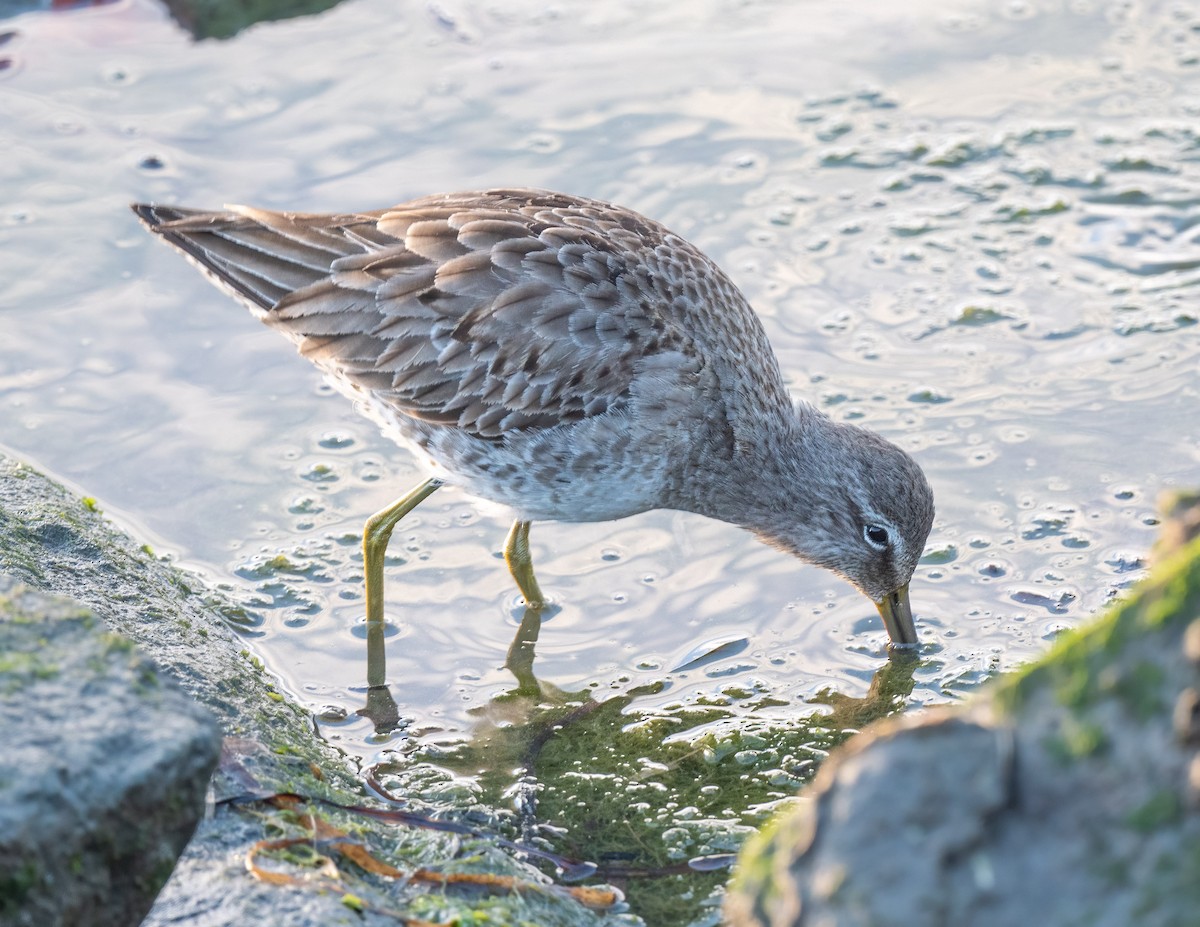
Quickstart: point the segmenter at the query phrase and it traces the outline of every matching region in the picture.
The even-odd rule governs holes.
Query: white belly
[[[456,429],[409,418],[360,394],[356,396],[369,416],[382,424],[388,436],[413,450],[430,474],[484,500],[510,507],[519,519],[583,522],[618,519],[662,506],[673,442],[668,435],[639,436],[623,416],[598,416],[580,422],[492,441],[476,438]]]

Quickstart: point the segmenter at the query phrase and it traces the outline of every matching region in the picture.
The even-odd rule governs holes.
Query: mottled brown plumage
[[[735,284],[697,249],[655,222],[609,203],[535,190],[495,190],[428,197],[385,210],[341,215],[304,215],[235,207],[219,213],[160,206],[134,206],[147,225],[194,260],[217,284],[239,296],[263,321],[282,332],[394,435],[424,451],[439,478],[515,508],[521,519],[604,520],[663,506],[693,511],[746,527],[770,543],[843,575],[879,604],[904,593],[933,521],[932,495],[920,469],[904,452],[868,431],[834,422],[808,405],[793,406],[762,326]]]

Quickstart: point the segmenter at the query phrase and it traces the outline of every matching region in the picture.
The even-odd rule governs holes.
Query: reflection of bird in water
[[[515,508],[518,517],[506,543],[506,561],[528,604],[543,602],[532,568],[527,537],[531,520],[600,521],[665,507],[694,512],[747,528],[770,544],[842,576],[876,602],[893,644],[916,643],[907,587],[932,523],[933,495],[919,467],[905,452],[869,431],[834,421],[807,404],[792,405],[764,329],[743,296],[724,273],[694,247],[652,220],[608,203],[532,189],[432,196],[378,212],[323,215],[280,213],[242,207],[216,212],[152,205],[134,206],[138,216],[268,324],[282,332],[393,435],[416,447],[432,465],[433,477],[368,521],[364,534],[369,638],[374,631],[379,653],[369,681],[382,684],[383,556],[393,525],[444,482]]]
[[[902,710],[915,685],[914,672],[919,662],[918,656],[910,651],[898,651],[891,654],[889,660],[873,674],[866,696],[860,697],[848,696],[831,689],[825,689],[808,699],[811,703],[828,705],[831,710],[826,721],[832,729],[859,729],[878,719]]]

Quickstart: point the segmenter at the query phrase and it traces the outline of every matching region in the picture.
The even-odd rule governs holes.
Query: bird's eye
[[[869,544],[878,549],[882,550],[886,548],[890,540],[888,531],[883,527],[876,525],[866,525],[863,530],[864,537]]]

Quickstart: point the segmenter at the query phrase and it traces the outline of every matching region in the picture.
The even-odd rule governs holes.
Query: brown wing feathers
[[[574,202],[500,193],[492,199],[441,197],[378,213],[330,217],[286,214],[246,209],[213,213],[159,206],[134,206],[144,222],[199,264],[211,278],[249,303],[256,314],[297,341],[302,353],[331,373],[369,391],[400,412],[496,439],[510,431],[546,427],[604,412],[630,387],[635,359],[650,346],[640,338],[645,306],[625,305],[618,284],[625,262]]]

